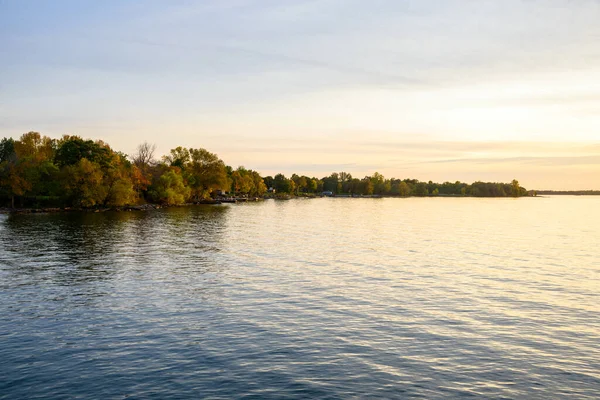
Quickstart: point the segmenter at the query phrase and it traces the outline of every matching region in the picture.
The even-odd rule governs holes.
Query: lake
[[[600,387],[600,197],[559,197],[504,199],[451,198],[270,200],[257,203],[172,208],[145,212],[0,215],[0,399],[63,398],[133,399],[140,398],[327,398],[598,398]]]

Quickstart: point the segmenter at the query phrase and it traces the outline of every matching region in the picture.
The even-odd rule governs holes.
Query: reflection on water
[[[177,267],[183,264],[186,258],[193,258],[197,265],[209,261],[209,252],[218,251],[226,208],[203,208],[201,213],[193,213],[187,208],[174,208],[153,213],[129,212],[15,215],[5,216],[0,243],[3,248],[2,261],[12,267],[3,272],[13,273],[15,278],[37,275],[38,280],[50,279],[59,284],[71,286],[97,280],[114,278],[125,263],[129,267],[138,267],[162,260]],[[40,283],[28,278],[23,281],[30,284]]]
[[[600,198],[555,197],[534,199],[323,199],[166,209],[149,212],[93,213],[0,216],[0,398],[63,397],[125,398],[168,397],[346,398],[350,397],[419,398],[477,397],[534,398],[565,397],[594,398],[600,389],[600,294],[600,252],[596,243],[600,233]]]

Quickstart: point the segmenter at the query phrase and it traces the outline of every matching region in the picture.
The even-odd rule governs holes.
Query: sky
[[[451,0],[187,1],[0,0],[0,137],[15,137],[32,130],[57,139],[66,133],[107,142],[115,149],[132,155],[141,142],[155,143],[159,156],[178,146],[204,148],[219,155],[228,165],[257,169],[262,175],[295,173],[319,177],[344,170],[360,178],[378,171],[387,177],[442,181],[510,181],[515,178],[527,189],[600,189],[600,1],[570,0]]]

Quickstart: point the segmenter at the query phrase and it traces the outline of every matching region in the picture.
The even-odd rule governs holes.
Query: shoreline
[[[0,207],[0,214],[38,214],[61,213],[75,213],[73,212],[88,213],[123,212],[139,211],[139,212],[170,208],[215,205],[244,203],[251,202],[258,202],[268,200],[275,200],[284,201],[298,199],[302,200],[309,199],[327,198],[350,199],[377,199],[392,198],[397,199],[420,198],[457,198],[500,199],[530,197],[536,197],[543,198],[548,196],[527,196],[513,197],[487,196],[483,197],[475,196],[448,195],[426,196],[392,196],[370,195],[361,195],[353,196],[349,195],[319,196],[301,196],[272,197],[256,198],[222,199],[207,200],[189,203],[166,205],[148,203],[140,205],[132,205],[117,207],[94,207],[90,208],[78,207],[28,207],[20,208]]]

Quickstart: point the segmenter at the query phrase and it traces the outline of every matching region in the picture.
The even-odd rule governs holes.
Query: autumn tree
[[[135,203],[138,197],[134,185],[133,176],[132,171],[134,167],[123,154],[117,153],[111,155],[111,161],[103,172],[103,184],[106,188],[106,196],[103,202],[104,206],[121,206]]]
[[[62,181],[62,187],[64,191],[64,195],[68,202],[73,205],[79,207],[91,207],[103,204],[106,198],[108,193],[107,189],[103,183],[103,173],[99,164],[86,158],[82,158],[74,164],[65,166],[61,169]]]
[[[65,136],[59,141],[54,159],[56,164],[60,167],[61,184],[67,204],[83,207],[104,206],[122,206],[136,202],[137,197],[134,185],[134,170],[124,154],[112,150],[109,145],[101,141],[85,140],[77,136]]]
[[[154,202],[166,205],[175,205],[185,203],[186,199],[189,198],[191,191],[185,184],[181,171],[178,167],[170,167],[164,166],[161,173],[153,183],[148,192],[150,197]]]
[[[224,162],[215,154],[203,149],[197,149],[189,148],[189,162],[184,164],[184,171],[188,181],[188,184],[192,192],[192,195],[196,200],[209,197],[218,190],[223,190],[227,188],[228,184],[227,176]]]
[[[137,146],[136,152],[134,154],[131,158],[132,162],[131,177],[134,187],[139,196],[143,196],[151,182],[152,174],[152,169],[156,163],[154,156],[156,148],[156,144],[149,144],[147,141]]]
[[[267,187],[263,179],[257,171],[250,171],[251,176],[254,184],[253,187],[253,191],[251,195],[260,197],[264,195],[267,191]]]
[[[296,195],[299,195],[300,191],[301,191],[307,187],[307,177],[303,176],[300,176],[296,174],[293,174],[291,178],[291,179],[294,183],[295,188],[296,192]]]
[[[411,190],[408,184],[404,181],[403,181],[399,183],[398,188],[398,194],[401,196],[406,197],[404,196],[409,196]]]
[[[10,198],[12,207],[14,206],[16,196],[25,196],[34,197],[40,195],[49,195],[52,190],[57,170],[52,161],[54,150],[54,140],[47,137],[42,137],[38,132],[29,132],[22,135],[18,141],[4,138],[0,144],[0,191]]]
[[[179,146],[174,149],[170,149],[170,154],[163,156],[163,161],[167,164],[171,166],[181,168],[179,169],[184,170],[186,165],[190,163],[190,153],[188,149]]]
[[[136,153],[132,157],[132,161],[134,165],[141,169],[144,169],[149,167],[155,163],[154,154],[155,154],[156,146],[155,144],[149,144],[147,141],[137,146]]]

